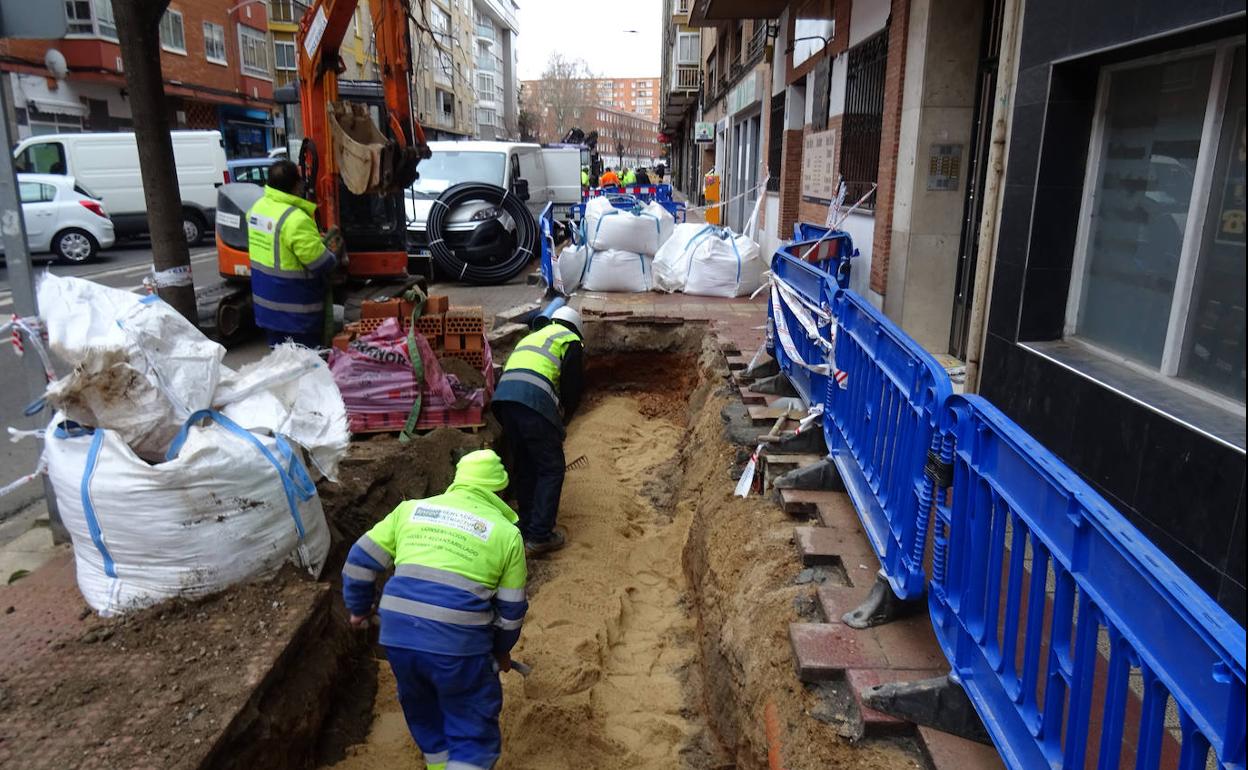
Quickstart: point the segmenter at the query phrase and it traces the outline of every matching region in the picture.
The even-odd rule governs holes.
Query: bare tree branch
[[[583,59],[568,59],[556,51],[550,57],[540,80],[534,86],[526,108],[536,116],[539,139],[544,142],[558,141],[568,130],[587,120],[588,110],[596,104],[593,75]]]

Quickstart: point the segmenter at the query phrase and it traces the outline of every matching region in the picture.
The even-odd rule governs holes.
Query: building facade
[[[802,221],[823,223],[840,182],[855,210],[843,221],[859,252],[850,285],[951,368],[966,363],[966,390],[981,392],[1084,477],[1241,623],[1245,615],[1244,2],[1175,7],[1159,1],[1083,3],[1030,0],[907,0],[797,1],[666,0],[661,127],[671,139],[672,180],[695,199],[709,170],[722,179],[725,223],[741,230],[761,195],[759,239],[768,254]]]
[[[525,106],[536,118],[536,140],[543,142],[558,142],[571,128],[579,128],[587,135],[597,131],[597,150],[605,167],[651,167],[661,162],[663,150],[658,141],[659,123],[653,119],[600,102],[600,79],[578,79],[552,85],[540,80],[524,81]]]
[[[656,122],[660,118],[659,78],[595,78],[590,82],[598,104],[609,106],[622,111],[640,115]]]
[[[470,139],[476,131],[474,73],[475,32],[471,0],[424,0],[412,6],[414,17],[411,33],[415,71],[412,83],[413,105],[428,140]]]
[[[183,129],[221,129],[229,157],[261,156],[274,144],[273,51],[269,38],[267,8],[264,2],[235,5],[209,0],[173,0],[160,24],[161,62],[172,127]],[[10,93],[13,111],[9,117],[13,137],[21,138],[42,133],[127,130],[133,123],[110,0],[74,0],[64,3],[69,31],[63,39],[51,41],[0,39],[0,72]]]
[[[519,139],[519,84],[517,78],[517,38],[516,3],[511,0],[473,0],[474,83],[476,91],[476,133],[480,139]]]

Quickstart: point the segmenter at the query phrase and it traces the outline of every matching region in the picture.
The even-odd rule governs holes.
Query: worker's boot
[[[566,530],[562,527],[556,527],[548,540],[542,541],[537,541],[525,540],[525,551],[527,557],[538,557],[562,549],[566,544]]]

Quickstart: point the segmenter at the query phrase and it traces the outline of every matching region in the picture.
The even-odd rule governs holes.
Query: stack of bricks
[[[481,306],[449,309],[444,316],[444,340],[445,354],[465,361],[478,370],[483,369],[485,364],[484,343],[485,328],[483,312]]]

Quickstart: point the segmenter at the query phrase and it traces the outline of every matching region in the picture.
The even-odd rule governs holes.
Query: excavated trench
[[[583,407],[569,427],[564,455],[574,466],[565,481],[558,521],[569,531],[569,546],[548,558],[530,561],[530,610],[515,657],[533,666],[532,675],[504,674],[503,755],[497,770],[722,770],[916,767],[912,754],[893,744],[847,745],[833,727],[810,717],[818,702],[794,677],[786,634],[810,590],[796,584],[791,520],[770,500],[734,498],[731,471],[739,465],[739,448],[728,442],[722,411],[731,402],[724,361],[702,325],[597,321],[587,330],[588,392]],[[211,767],[423,768],[406,728],[382,652],[361,634],[347,631],[336,596],[333,608],[290,656],[245,730],[232,731]],[[490,444],[499,435],[493,425],[478,435],[438,431],[403,449],[387,438],[354,444],[342,482],[321,493],[336,536],[333,564],[340,564],[350,542],[401,499],[438,493],[446,485],[460,451]],[[322,687],[307,687],[308,671]]]

